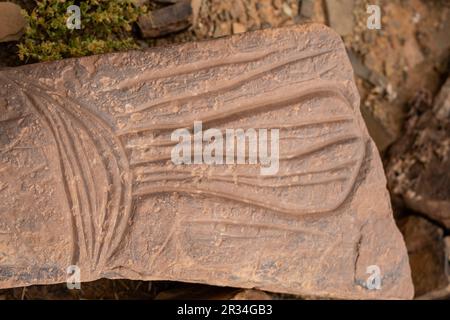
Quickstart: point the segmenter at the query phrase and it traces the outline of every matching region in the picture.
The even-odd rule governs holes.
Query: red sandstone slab
[[[383,169],[376,149],[367,132],[359,110],[359,98],[353,79],[353,74],[341,39],[326,26],[312,26],[254,32],[223,39],[148,50],[72,59],[0,71],[0,288],[66,282],[66,267],[74,265],[80,266],[82,282],[101,278],[162,279],[259,289],[318,297],[360,298],[412,298],[413,291],[405,246],[393,220]],[[176,165],[171,161],[171,133],[178,128],[192,128],[195,121],[202,121],[204,127],[217,129],[258,128],[279,129],[279,169],[276,175],[261,176],[260,164],[210,165],[206,164]],[[374,266],[380,270],[381,284],[380,289],[370,290],[367,281]]]

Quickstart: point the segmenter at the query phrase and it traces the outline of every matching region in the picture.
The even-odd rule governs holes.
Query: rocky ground
[[[139,46],[146,47],[213,38],[259,29],[313,22],[326,23],[340,33],[345,43],[354,68],[361,97],[361,109],[369,130],[377,145],[384,161],[396,219],[407,245],[417,298],[450,299],[450,80],[446,81],[449,74],[450,46],[450,2],[445,0],[299,0],[192,0],[193,17],[187,30],[173,33],[180,25],[180,20],[170,26],[166,35],[157,38],[143,39],[137,35]],[[90,299],[94,298],[115,299],[128,299],[219,298],[223,299],[240,298],[279,298],[285,296],[271,295],[262,292],[167,282],[151,282],[120,280],[100,280],[95,282],[83,284],[81,290],[67,290],[65,284],[52,286],[37,286],[0,291],[0,299]],[[0,67],[15,66],[21,64],[16,55],[16,42],[0,43]],[[382,17],[380,30],[368,30],[367,25],[368,16],[366,9],[370,3],[381,6]],[[138,0],[153,10],[165,9],[168,1]],[[33,1],[14,1],[30,11],[33,6]]]

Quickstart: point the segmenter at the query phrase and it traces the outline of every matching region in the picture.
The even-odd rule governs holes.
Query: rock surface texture
[[[20,11],[22,9],[17,5],[10,2],[0,2],[0,42],[15,41],[19,40],[24,30],[26,22]]]
[[[448,229],[450,225],[450,113],[450,80],[447,80],[436,99],[433,107],[419,103],[411,109],[405,127],[405,131],[402,137],[389,149],[389,159],[386,168],[390,189],[394,197],[398,197],[410,208],[427,216],[434,221]]]
[[[420,297],[428,293],[437,291],[446,288],[449,284],[448,264],[443,232],[441,229],[423,218],[415,216],[409,216],[399,221],[399,225],[400,229],[404,235],[407,249],[409,254],[410,266],[411,266],[416,297]]]
[[[0,76],[0,288],[65,282],[68,265],[79,265],[82,282],[100,278],[161,279],[258,289],[314,297],[351,298],[412,298],[413,291],[408,258],[403,240],[394,222],[382,166],[375,146],[368,134],[359,111],[359,98],[353,79],[353,73],[341,40],[332,30],[319,25],[253,32],[217,40],[148,50],[88,57],[2,70]],[[202,121],[204,128],[230,129],[279,128],[279,172],[272,176],[261,176],[259,165],[174,165],[171,160],[171,133],[178,128],[192,128],[194,121]],[[382,286],[377,290],[368,289],[369,266],[379,266]]]

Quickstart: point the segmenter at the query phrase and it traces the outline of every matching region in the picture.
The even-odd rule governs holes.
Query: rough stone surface
[[[441,89],[436,99],[433,110],[436,115],[437,118],[441,120],[446,120],[450,119],[450,77],[449,77],[442,88]]]
[[[314,11],[315,1],[313,0],[303,0],[302,2],[301,0],[301,5],[300,12],[302,16],[308,18],[312,18],[314,15]]]
[[[67,265],[80,266],[82,282],[100,278],[161,279],[258,289],[314,297],[359,298],[412,298],[413,290],[407,254],[403,240],[393,220],[383,169],[375,146],[368,134],[359,111],[359,98],[353,79],[353,73],[340,37],[325,26],[313,25],[253,32],[211,41],[33,65],[0,71],[0,151],[0,288],[65,282]],[[259,165],[174,165],[170,160],[172,130],[191,127],[194,121],[202,121],[205,128],[280,128],[280,168],[276,176],[260,176]],[[368,266],[380,267],[382,283],[379,291],[366,288]]]
[[[411,216],[401,220],[399,226],[404,236],[409,256],[416,296],[421,296],[436,290],[439,290],[447,287],[448,283],[446,254],[443,234],[443,230],[421,217]]]
[[[178,284],[177,288],[173,288],[168,290],[164,290],[158,294],[155,298],[155,300],[230,300],[244,291],[243,289],[232,288],[228,287],[213,287],[206,285],[193,284],[187,283]]]
[[[183,30],[191,26],[194,18],[193,11],[190,0],[180,0],[179,2],[148,13],[139,17],[137,25],[138,24],[141,34],[145,38],[151,38],[158,37]],[[198,8],[197,10],[196,14],[198,14]]]
[[[243,290],[235,295],[231,300],[272,300],[271,296],[265,292],[257,290],[247,289],[248,290]]]
[[[19,40],[23,32],[25,25],[25,20],[21,13],[21,8],[17,5],[13,3],[9,2],[0,2],[0,42],[14,41]]]
[[[327,16],[330,27],[334,29],[338,33],[342,36],[348,35],[352,33],[354,25],[353,10],[355,0],[325,0]]]
[[[387,174],[390,188],[394,196],[400,198],[406,206],[429,217],[445,227],[450,229],[450,118],[439,118],[441,108],[433,108],[426,104],[419,104],[415,107],[411,108],[410,113],[403,136],[395,143],[389,151],[389,159],[387,165]],[[439,97],[445,93],[445,86]],[[444,100],[437,99],[438,103]]]

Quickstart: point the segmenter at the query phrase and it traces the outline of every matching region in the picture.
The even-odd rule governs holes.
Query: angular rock
[[[314,15],[314,9],[315,1],[313,0],[302,0],[301,3],[300,13],[302,17],[308,18],[312,18]]]
[[[448,236],[444,238],[445,248],[446,248],[445,252],[446,256],[446,272],[449,277],[450,277],[450,236]],[[450,280],[449,278],[449,282],[450,284]]]
[[[237,288],[220,287],[203,285],[195,284],[178,284],[177,282],[177,287],[172,289],[166,290],[161,291],[156,295],[155,300],[228,300],[232,299],[243,290],[235,289]]]
[[[340,37],[325,26],[311,25],[246,33],[223,39],[32,65],[0,71],[0,96],[4,97],[0,141],[0,288],[66,282],[66,268],[73,264],[80,268],[81,281],[91,281],[102,277],[154,280],[171,280],[256,289],[314,297],[357,298],[412,298],[413,291],[407,255],[403,240],[394,223],[382,165],[375,146],[368,134],[359,110],[359,97],[353,79],[353,73]],[[279,168],[275,175],[260,175],[261,164],[210,165],[206,164],[176,165],[171,161],[172,131],[181,128],[191,129],[195,121],[202,121],[204,128],[216,128],[223,134],[225,129],[256,128],[279,129]],[[372,272],[378,268],[382,286],[376,290],[371,285],[378,276]]]
[[[423,106],[418,109],[412,107],[407,123],[404,135],[392,147],[389,152],[389,160],[386,167],[389,185],[392,193],[402,199],[406,206],[431,218],[447,228],[450,228],[450,118],[446,117],[439,118],[440,113],[446,107],[432,109],[431,106]],[[437,99],[438,102],[443,100]],[[444,102],[441,106],[445,106]]]
[[[351,34],[353,30],[354,24],[353,9],[355,0],[325,0],[328,22],[331,28],[333,28],[336,32],[342,36],[345,36]]]
[[[372,139],[373,139],[376,144],[379,151],[382,152],[392,144],[395,140],[395,136],[384,125],[380,119],[373,115],[373,113],[365,106],[361,107],[361,112],[366,124],[368,130]]]
[[[246,28],[243,24],[235,22],[235,23],[232,24],[233,34],[243,33],[246,32]]]
[[[436,290],[418,297],[414,299],[417,300],[449,300],[450,298],[450,286],[449,286],[442,289]]]
[[[400,221],[399,226],[404,236],[407,248],[412,271],[412,275],[416,296],[421,296],[439,290],[446,288],[449,283],[447,271],[448,267],[448,263],[445,250],[445,246],[443,234],[443,230],[423,218],[414,216],[410,216]]]
[[[262,291],[251,289],[246,289],[248,290],[243,290],[239,292],[233,297],[229,300],[272,300],[272,297],[267,293]]]
[[[241,289],[226,287],[211,286],[195,284],[177,284],[177,287],[172,289],[160,291],[155,298],[155,300],[270,300],[273,298],[267,293],[262,291],[251,289]]]
[[[369,82],[375,86],[386,87],[388,83],[387,79],[382,75],[366,66],[359,55],[355,51],[351,49],[346,49],[355,74],[359,77]]]
[[[200,13],[201,8],[203,3],[203,0],[191,0],[190,2],[192,10],[192,24],[194,27],[196,26],[199,19]]]
[[[442,88],[441,89],[437,97],[436,97],[433,109],[435,114],[438,119],[442,120],[446,120],[450,119],[450,77],[449,77]]]
[[[158,37],[183,30],[191,26],[194,18],[193,16],[193,12],[190,0],[180,0],[174,4],[150,12],[144,15],[140,16],[137,23],[143,37],[146,38],[151,38]]]
[[[0,42],[16,41],[19,40],[23,33],[26,23],[24,18],[21,13],[21,7],[11,2],[0,2]]]

